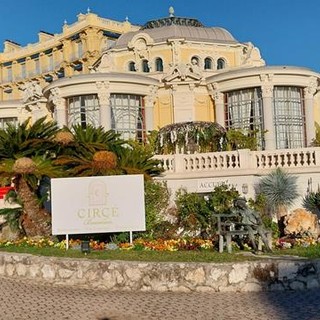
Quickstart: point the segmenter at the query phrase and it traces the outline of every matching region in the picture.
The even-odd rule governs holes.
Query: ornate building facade
[[[161,157],[167,169],[165,177],[173,189],[184,186],[193,191],[206,192],[220,181],[230,182],[242,190],[243,184],[249,184],[249,195],[254,194],[253,186],[257,177],[280,165],[299,173],[304,184],[320,164],[317,149],[307,149],[315,136],[315,123],[320,121],[320,109],[319,92],[320,74],[307,68],[286,66],[266,66],[258,48],[251,43],[243,43],[234,38],[231,33],[221,27],[206,27],[196,19],[176,17],[171,7],[168,17],[150,21],[141,27],[131,25],[128,21],[119,22],[103,19],[92,13],[80,14],[76,23],[63,26],[63,33],[56,35],[40,32],[38,44],[22,47],[6,40],[4,52],[0,54],[1,81],[0,90],[0,120],[2,125],[9,121],[22,121],[29,117],[35,119],[46,114],[57,122],[61,127],[75,124],[100,126],[117,131],[125,138],[131,138],[143,141],[149,131],[159,129],[169,124],[197,121],[216,122],[226,129],[252,129],[265,133],[259,137],[260,150],[255,154],[239,150],[231,154],[169,155]],[[303,172],[305,165],[309,170]]]

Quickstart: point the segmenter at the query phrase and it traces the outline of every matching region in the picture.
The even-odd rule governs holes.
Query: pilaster
[[[150,86],[149,89],[149,93],[148,95],[144,97],[145,113],[145,123],[146,131],[148,132],[153,130],[154,128],[154,106],[156,95],[158,89],[157,86]]]
[[[305,87],[304,90],[304,98],[305,116],[306,136],[306,140],[307,146],[309,146],[315,138],[315,134],[314,115],[314,95],[317,91],[317,79],[313,77],[310,81],[309,86]]]
[[[208,87],[209,91],[209,93],[214,101],[215,109],[215,122],[222,126],[223,127],[225,127],[225,123],[224,94],[219,90],[218,85],[219,84],[215,83]]]
[[[273,90],[272,75],[260,75],[261,83],[262,96],[263,104],[263,116],[264,134],[265,150],[272,150],[276,149],[276,143],[275,130],[274,121],[273,98]]]
[[[59,127],[63,127],[68,125],[67,118],[66,100],[65,99],[61,97],[61,93],[59,88],[54,88],[50,90],[49,101],[53,102],[55,113],[54,111],[55,117],[55,119]]]
[[[100,124],[105,130],[109,130],[112,129],[111,126],[111,116],[110,95],[110,90],[109,92],[110,83],[107,81],[101,81],[96,83],[96,86],[98,90],[97,92],[99,101],[100,109]]]

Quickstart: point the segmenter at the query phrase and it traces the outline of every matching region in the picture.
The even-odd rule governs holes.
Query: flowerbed
[[[89,240],[90,249],[94,251],[100,251],[117,250],[126,251],[130,250],[141,251],[190,251],[211,250],[215,250],[215,241],[211,240],[206,240],[198,238],[183,238],[179,239],[171,239],[167,240],[163,239],[148,240],[144,239],[137,239],[132,242],[134,243],[123,243],[103,242],[95,240]],[[25,237],[21,239],[13,241],[0,241],[0,247],[8,247],[12,246],[21,247],[25,247],[46,248],[50,247],[57,248],[62,250],[66,250],[66,240],[60,241],[54,241],[49,238],[29,238]],[[274,248],[277,250],[281,250],[297,248],[315,247],[320,244],[320,238],[317,240],[311,237],[290,238],[281,238],[274,241]],[[69,239],[69,249],[81,250],[81,246],[82,240],[78,239]],[[249,246],[245,244],[245,250],[252,250]],[[235,243],[234,249],[239,250]]]
[[[135,250],[158,251],[169,251],[192,250],[208,250],[213,249],[214,245],[212,240],[205,240],[197,238],[192,238],[190,239],[176,239],[166,240],[162,239],[152,240],[138,239],[130,243],[112,243],[102,242],[95,240],[90,240],[89,243],[91,249],[96,251],[103,250]],[[53,247],[61,249],[66,249],[66,242],[65,240],[58,242],[47,238],[31,239],[25,237],[21,239],[13,241],[6,241],[0,242],[0,247],[18,246],[19,247],[36,247],[40,248],[49,247]],[[79,249],[80,251],[82,241],[78,239],[69,239],[69,249]]]
[[[313,237],[307,236],[303,236],[305,237],[287,238],[280,238],[275,241],[275,247],[279,249],[290,249],[296,247],[307,247],[314,246],[320,243],[320,238],[316,239]]]

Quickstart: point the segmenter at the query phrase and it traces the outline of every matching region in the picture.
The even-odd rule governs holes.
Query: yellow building
[[[150,21],[141,27],[131,25],[128,21],[118,22],[101,18],[92,13],[80,14],[76,23],[63,26],[63,33],[56,35],[40,32],[38,43],[22,47],[6,40],[4,52],[0,54],[1,81],[0,90],[0,125],[4,126],[7,121],[20,122],[30,117],[34,120],[45,115],[57,121],[60,126],[71,126],[75,124],[100,126],[117,131],[125,138],[144,140],[148,131],[157,130],[169,125],[196,122],[214,122],[227,129],[257,130],[260,134],[258,151],[242,150],[205,154],[188,154],[185,149],[181,154],[161,155],[166,171],[165,178],[173,191],[184,185],[190,191],[207,192],[222,181],[232,184],[245,194],[252,195],[258,177],[280,166],[298,174],[301,194],[305,193],[305,187],[313,178],[314,183],[320,183],[320,153],[318,148],[308,148],[315,136],[315,122],[320,122],[319,84],[320,74],[307,68],[286,66],[266,66],[258,48],[251,43],[243,43],[234,38],[227,30],[219,27],[206,27],[196,19],[177,17],[171,7],[167,17]],[[171,140],[177,139],[177,132],[172,130]]]
[[[39,89],[60,78],[69,77],[76,75],[89,73],[92,65],[100,56],[102,52],[112,46],[121,34],[138,29],[138,26],[132,26],[128,21],[120,22],[102,18],[90,12],[86,14],[79,14],[76,22],[70,25],[65,22],[62,28],[62,33],[58,34],[52,34],[41,30],[38,35],[39,41],[23,47],[11,40],[4,41],[4,51],[0,53],[0,110],[1,126],[8,121],[20,122],[30,115],[24,104],[29,101],[24,101],[28,95],[26,88],[27,86],[30,92],[34,86],[39,94]]]

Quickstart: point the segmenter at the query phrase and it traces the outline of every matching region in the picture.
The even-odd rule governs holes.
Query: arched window
[[[147,60],[143,60],[142,63],[142,71],[145,72],[150,72],[149,65],[148,66],[148,61]]]
[[[161,71],[162,73],[163,69],[163,60],[160,58],[156,58],[155,63],[156,71]]]
[[[135,66],[135,62],[131,61],[130,63],[129,61],[128,70],[131,71],[136,71]]]
[[[205,70],[209,70],[212,69],[212,59],[208,57],[206,59],[205,57],[204,64],[204,68]]]
[[[199,67],[200,63],[199,58],[197,56],[193,56],[191,59],[191,64],[194,65],[198,65]]]
[[[218,70],[223,69],[225,68],[226,64],[224,59],[223,58],[219,58],[217,61],[217,68]]]

